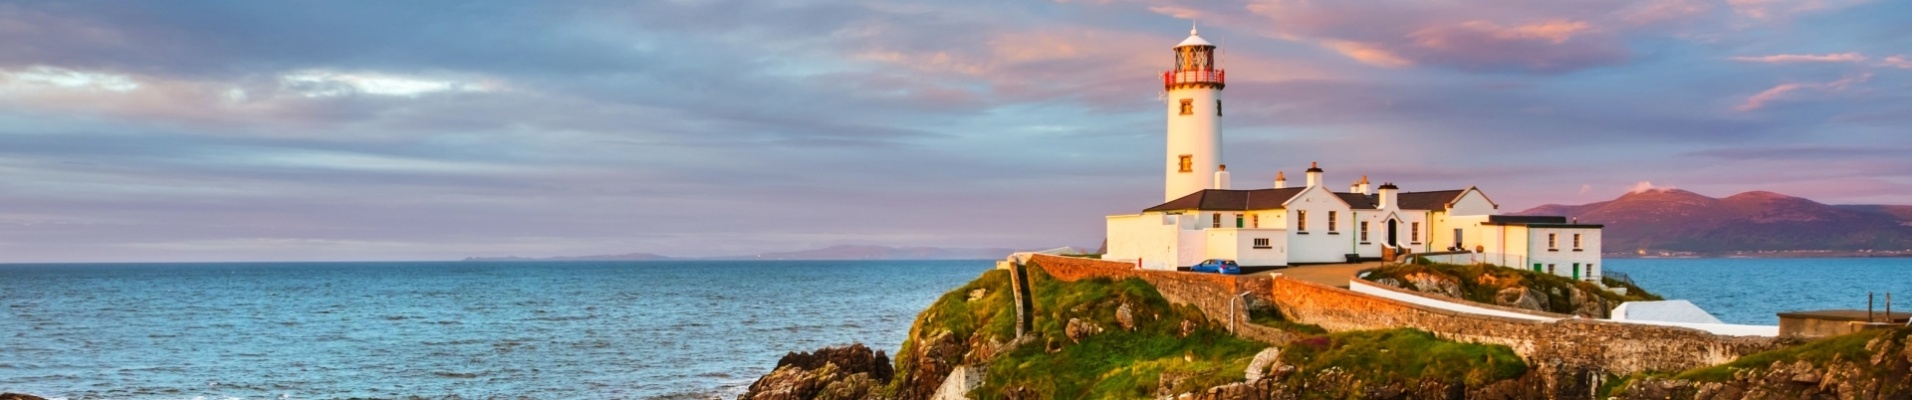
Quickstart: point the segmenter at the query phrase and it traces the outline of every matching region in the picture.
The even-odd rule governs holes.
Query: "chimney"
[[[1397,197],[1398,187],[1391,183],[1385,183],[1379,187],[1377,203],[1377,208],[1383,209],[1398,208]]]
[[[1372,194],[1371,191],[1370,183],[1367,176],[1364,174],[1359,182],[1359,190],[1355,191],[1364,195]]]
[[[1307,181],[1307,186],[1310,187],[1322,186],[1322,176],[1323,170],[1318,167],[1318,162],[1311,162],[1311,168],[1306,171]]]
[[[1227,172],[1225,164],[1221,164],[1218,171],[1214,174],[1214,180],[1213,189],[1230,189],[1230,182],[1229,173]]]
[[[1286,188],[1287,184],[1287,181],[1283,172],[1278,171],[1276,180],[1275,179],[1273,188],[1279,189]]]
[[[1360,183],[1357,181],[1350,185],[1349,193],[1360,193]]]

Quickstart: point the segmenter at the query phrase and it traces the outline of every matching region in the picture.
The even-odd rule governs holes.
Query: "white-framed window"
[[[1557,242],[1557,234],[1549,233],[1547,242],[1549,250],[1558,249]]]
[[[1410,225],[1410,241],[1417,244],[1421,241],[1421,229],[1420,231],[1421,223],[1419,222],[1412,222]]]
[[[1296,213],[1297,230],[1305,232],[1308,228],[1307,227],[1307,210],[1297,210]]]
[[[1329,232],[1336,232],[1338,229],[1338,211],[1329,211],[1327,215],[1328,217],[1328,226],[1327,228]]]
[[[1213,213],[1212,216],[1212,223],[1211,227],[1217,229],[1222,227],[1222,213]]]
[[[1369,221],[1360,221],[1358,233],[1359,233],[1359,241],[1364,243],[1369,242]]]
[[[1578,250],[1582,249],[1582,234],[1575,233],[1577,234],[1573,234],[1573,242],[1572,242],[1574,250]]]
[[[1258,249],[1272,249],[1271,240],[1267,238],[1254,238],[1252,244],[1253,242],[1253,248]]]

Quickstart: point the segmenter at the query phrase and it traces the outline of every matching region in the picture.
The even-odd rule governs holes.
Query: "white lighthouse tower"
[[[1218,175],[1222,167],[1221,126],[1222,106],[1220,94],[1225,85],[1223,70],[1216,68],[1215,46],[1199,36],[1192,27],[1190,36],[1175,47],[1175,66],[1162,74],[1167,111],[1166,175],[1164,201],[1170,201],[1204,189],[1218,188],[1226,177]]]

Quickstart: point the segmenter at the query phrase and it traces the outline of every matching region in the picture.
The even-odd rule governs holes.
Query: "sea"
[[[991,260],[953,261],[370,262],[366,263],[0,264],[0,391],[69,399],[327,399],[344,398],[733,399],[786,353],[859,342],[894,355],[917,313],[937,297],[993,267]],[[1612,259],[1606,266],[1667,297],[1688,299],[1730,323],[1777,324],[1773,313],[1790,310],[1864,307],[1865,292],[1912,294],[1912,259]]]

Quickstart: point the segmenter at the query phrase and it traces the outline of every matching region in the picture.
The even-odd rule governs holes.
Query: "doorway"
[[[1391,218],[1387,221],[1386,244],[1390,247],[1399,248],[1397,238],[1399,221]]]

